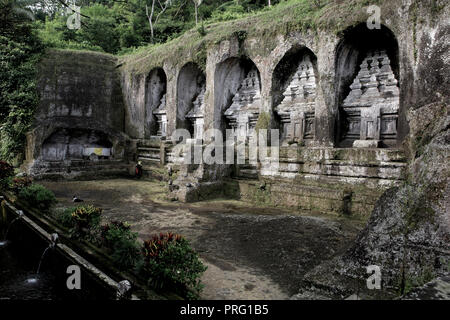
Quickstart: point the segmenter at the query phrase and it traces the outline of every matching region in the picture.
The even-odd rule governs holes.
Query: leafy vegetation
[[[151,0],[127,0],[123,1],[109,0],[90,1],[84,0],[78,0],[74,3],[80,7],[80,18],[81,24],[79,29],[69,29],[66,24],[69,17],[74,15],[74,11],[63,5],[69,2],[51,0],[45,8],[40,7],[35,11],[37,18],[35,25],[40,37],[47,45],[60,48],[100,50],[110,53],[127,52],[129,48],[134,48],[149,44],[162,43],[178,37],[187,31],[195,27],[199,27],[202,33],[201,25],[240,18],[253,13],[267,6],[268,0],[231,0],[227,1],[219,0],[163,0],[159,1]],[[271,0],[272,4],[278,3],[278,0]]]
[[[103,246],[111,253],[111,259],[121,270],[132,269],[137,265],[141,258],[140,249],[137,239],[137,233],[131,231],[130,225],[126,222],[114,221],[102,227],[101,237]]]
[[[44,210],[48,210],[52,205],[56,203],[56,199],[54,193],[46,188],[42,185],[38,184],[31,184],[31,185],[22,189],[19,193],[19,198],[25,200],[30,206],[38,208]]]
[[[10,179],[9,183],[8,188],[15,193],[18,194],[24,189],[32,185],[33,181],[32,178],[28,177],[29,176],[25,176],[23,177],[14,177]]]
[[[77,207],[72,209],[71,215],[73,226],[71,230],[71,236],[76,239],[84,239],[95,243],[97,239],[100,226],[101,215],[104,209],[96,207],[92,205],[81,205]]]
[[[0,99],[0,158],[18,163],[22,154],[25,141],[25,133],[30,129],[34,110],[38,102],[38,96],[36,90],[36,65],[43,48],[38,39],[30,20],[31,12],[25,9],[27,2],[19,0],[0,0],[0,88],[1,92]]]
[[[144,257],[143,264],[139,267],[140,273],[147,277],[150,285],[157,288],[174,290],[180,294],[190,299],[197,299],[203,287],[199,279],[201,275],[206,269],[206,268],[199,259],[198,255],[191,247],[189,242],[184,238],[179,235],[168,233],[161,233],[144,242],[142,251]]]

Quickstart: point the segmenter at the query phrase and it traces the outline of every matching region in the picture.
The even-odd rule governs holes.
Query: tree
[[[194,4],[195,10],[195,20],[197,26],[198,23],[198,7],[201,5],[202,1],[203,0],[192,0]]]
[[[36,65],[42,48],[30,23],[33,17],[28,9],[31,1],[15,0],[0,0],[0,116],[0,158],[10,161],[15,160],[17,155],[22,154],[25,141],[25,134],[29,129],[32,122],[34,109],[38,103],[38,98],[36,88]]]
[[[146,3],[146,15],[149,22],[151,33],[151,41],[153,44],[154,38],[154,26],[158,21],[160,17],[167,9],[171,4],[173,0],[166,0],[163,5],[159,0],[152,0],[152,2],[151,11],[149,15],[148,9],[148,5]],[[156,1],[160,9],[160,11],[156,16],[155,20],[153,22],[153,19],[155,11],[155,5]]]

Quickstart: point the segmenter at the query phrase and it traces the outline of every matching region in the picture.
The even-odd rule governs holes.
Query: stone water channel
[[[32,219],[32,214],[18,210],[12,203],[0,196],[1,204],[1,212],[0,227],[2,238],[0,245],[0,300],[97,300],[116,299],[119,287],[119,283],[115,281],[77,253],[68,246],[62,243],[57,233],[50,234]],[[67,285],[69,266],[78,266],[82,280],[82,284],[78,290],[70,290]]]
[[[74,194],[83,199],[86,204],[92,204],[104,208],[103,219],[105,223],[116,219],[129,222],[142,241],[158,232],[172,232],[181,234],[189,240],[208,268],[201,279],[205,286],[201,299],[288,299],[297,292],[302,285],[303,275],[315,266],[339,254],[350,245],[364,224],[363,220],[352,219],[328,215],[313,215],[285,209],[260,207],[236,200],[215,200],[186,204],[166,200],[165,183],[157,181],[142,181],[130,179],[109,179],[111,180],[41,182],[55,193],[61,207],[73,206],[71,199]]]

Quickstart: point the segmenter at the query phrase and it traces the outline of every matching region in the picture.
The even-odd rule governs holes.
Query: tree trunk
[[[155,42],[154,41],[154,37],[153,20],[152,22],[154,12],[154,8],[155,0],[152,1],[152,6],[150,16],[148,12],[148,7],[146,3],[146,14],[149,22],[151,34],[151,43]]]
[[[196,2],[195,4],[195,14],[196,26],[198,23],[198,6]]]

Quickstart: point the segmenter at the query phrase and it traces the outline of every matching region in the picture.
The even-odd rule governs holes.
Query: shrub
[[[31,186],[32,182],[32,178],[26,176],[24,177],[13,177],[9,183],[9,189],[10,189],[17,194],[20,193],[21,190],[30,186]]]
[[[72,209],[71,216],[74,226],[71,231],[71,235],[76,238],[84,238],[87,240],[93,240],[94,243],[96,239],[96,233],[99,228],[101,216],[103,209],[96,207],[92,205],[82,205]]]
[[[63,208],[58,209],[53,212],[53,216],[56,220],[57,221],[65,227],[71,229],[75,227],[75,222],[73,218],[72,217],[72,213],[77,209],[73,207],[72,208],[68,208],[62,209]]]
[[[139,261],[141,257],[140,252],[139,244],[137,241],[137,233],[132,232],[128,223],[124,223],[117,221],[113,221],[113,222],[102,227],[101,236],[103,246],[107,248],[111,252],[111,257],[115,264],[121,269],[133,268]]]
[[[140,271],[144,276],[148,277],[148,284],[158,289],[166,288],[174,290],[178,293],[190,299],[198,298],[203,286],[199,279],[201,275],[206,269],[199,259],[198,255],[191,247],[188,241],[179,235],[175,235],[171,233],[161,234],[159,236],[155,235],[151,239],[144,242],[142,250],[143,256],[143,266],[140,267]]]
[[[54,193],[43,186],[39,184],[31,184],[31,185],[22,189],[19,193],[19,198],[20,198],[28,202],[32,206],[36,207],[40,209],[47,210],[54,204],[56,203],[56,199]]]

